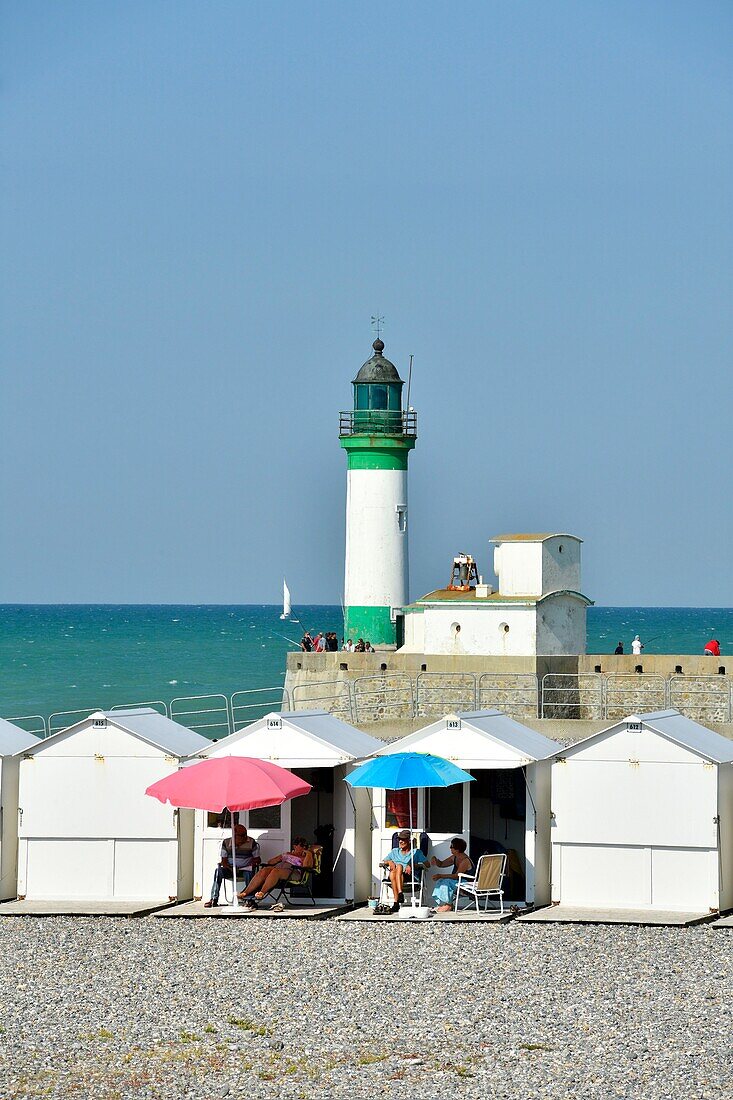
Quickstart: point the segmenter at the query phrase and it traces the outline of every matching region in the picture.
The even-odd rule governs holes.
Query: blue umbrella
[[[449,761],[435,755],[412,752],[402,752],[373,758],[346,777],[346,782],[355,787],[370,787],[394,790],[417,788],[446,787],[465,782],[473,781],[474,777]]]
[[[475,780],[473,776],[443,758],[430,754],[411,752],[401,752],[374,757],[345,778],[352,787],[373,787],[394,790],[417,788],[427,788],[446,787]],[[409,800],[410,834],[412,834],[412,800],[410,796]],[[416,899],[413,889],[412,906],[415,912]]]

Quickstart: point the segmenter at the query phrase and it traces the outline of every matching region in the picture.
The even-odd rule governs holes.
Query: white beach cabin
[[[569,906],[593,908],[626,908],[705,913],[733,907],[733,742],[673,710],[632,716],[561,751],[552,766],[552,900]]]
[[[193,810],[178,810],[144,794],[148,785],[176,771],[187,756],[209,744],[206,739],[149,708],[99,712],[25,749],[20,757],[19,810],[18,898],[32,900],[166,901],[191,898],[193,882]]]
[[[384,744],[325,711],[310,710],[299,712],[271,713],[218,742],[210,743],[201,756],[210,757],[237,755],[270,761],[290,770],[313,785],[312,792],[277,806],[240,813],[239,819],[259,842],[263,861],[289,848],[293,836],[304,835],[309,842],[323,844],[322,873],[313,879],[315,897],[342,900],[365,900],[369,893],[371,874],[370,808],[369,791],[353,790],[343,781],[355,761],[371,755]],[[194,897],[208,897],[223,838],[229,836],[228,815],[196,813]]]
[[[495,709],[448,715],[418,731],[381,748],[380,755],[406,751],[426,752],[448,759],[474,776],[474,782],[450,787],[420,791],[413,795],[413,820],[430,835],[430,856],[448,858],[450,838],[463,837],[474,863],[482,853],[508,852],[505,903],[534,906],[548,903],[550,895],[550,793],[551,759],[562,746]],[[374,791],[373,871],[392,845],[394,830],[407,826],[409,814],[407,792]],[[425,884],[430,891],[432,879],[428,878]]]
[[[6,720],[0,718],[0,900],[15,898],[17,893],[18,802],[19,760],[15,754],[28,749],[38,742],[38,738]]]

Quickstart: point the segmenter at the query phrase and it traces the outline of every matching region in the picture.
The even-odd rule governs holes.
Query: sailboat
[[[291,619],[292,612],[291,597],[289,589],[285,577],[283,580],[283,611],[279,618],[282,620],[287,620]]]

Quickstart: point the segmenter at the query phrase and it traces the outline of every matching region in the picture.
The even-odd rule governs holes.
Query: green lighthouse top
[[[417,433],[417,418],[414,409],[402,410],[403,381],[393,363],[383,356],[384,344],[379,337],[373,343],[374,355],[363,364],[353,381],[354,397],[353,411],[340,412],[339,434],[342,446],[348,451],[350,469],[407,469],[407,453],[414,447]]]
[[[382,355],[385,345],[381,339],[377,338],[373,343],[374,355],[363,364],[354,380],[354,385],[373,384],[389,384],[398,386],[401,390],[403,384],[395,365]]]
[[[383,356],[384,344],[379,337],[373,343],[374,355],[364,363],[353,381],[354,395],[353,415],[347,433],[342,422],[341,434],[362,433],[374,433],[396,435],[407,434],[405,416],[402,409],[402,389],[404,384],[394,364]]]

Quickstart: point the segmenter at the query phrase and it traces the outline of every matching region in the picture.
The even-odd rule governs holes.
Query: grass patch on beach
[[[534,1052],[538,1051],[551,1052],[555,1049],[545,1044],[537,1043],[525,1043],[519,1045],[519,1049],[526,1052]]]
[[[262,1024],[258,1024],[251,1020],[244,1018],[238,1018],[231,1015],[227,1021],[229,1025],[262,1037],[268,1036],[272,1034],[271,1029]]]

